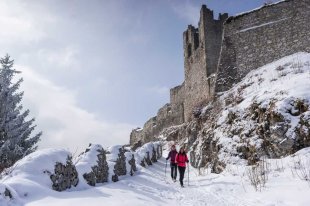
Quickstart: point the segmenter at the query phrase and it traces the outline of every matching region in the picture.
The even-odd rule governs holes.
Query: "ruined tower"
[[[193,108],[199,107],[212,98],[214,93],[215,73],[217,70],[217,66],[221,48],[223,25],[224,21],[228,18],[228,14],[219,14],[219,19],[214,19],[213,11],[207,8],[206,5],[203,5],[200,12],[200,18],[197,29],[191,25],[189,25],[187,30],[183,34],[184,62],[185,75],[184,90],[184,117],[185,121],[189,121],[191,119]]]

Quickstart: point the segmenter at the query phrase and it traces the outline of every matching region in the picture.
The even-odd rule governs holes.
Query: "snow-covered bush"
[[[81,184],[79,184],[79,187],[84,187],[85,185],[84,186],[85,180],[88,185],[95,186],[97,182],[98,183],[101,183],[108,182],[109,173],[109,169],[106,158],[106,152],[102,147],[102,146],[98,144],[93,144],[95,145],[90,144],[86,151],[79,155],[76,160],[76,166]]]
[[[133,152],[130,148],[119,145],[113,146],[105,150],[99,144],[91,145],[81,154],[72,161],[72,155],[68,150],[54,149],[46,149],[37,151],[30,154],[15,163],[12,167],[5,170],[0,179],[0,205],[22,205],[23,198],[28,197],[34,198],[43,196],[41,194],[55,195],[56,191],[63,191],[68,189],[73,190],[82,190],[103,182],[117,181],[126,175],[131,176],[140,169],[136,164],[138,158],[146,158],[150,153],[153,157],[160,158],[162,153],[162,149],[159,142],[149,143],[137,150],[139,152]]]
[[[125,149],[123,146],[119,145],[116,145],[108,148],[108,153],[107,158],[110,163],[109,162],[110,172],[113,167],[113,171],[110,173],[112,174],[111,178],[113,182],[115,182],[119,180],[119,176],[123,176],[127,174],[126,161],[125,153]]]
[[[132,177],[133,175],[137,170],[136,162],[134,153],[133,153],[129,151],[127,151],[126,153],[125,151],[126,162],[127,174],[130,174]]]
[[[160,142],[150,142],[143,145],[143,146],[137,149],[135,153],[136,153],[137,162],[143,167],[144,167],[147,165],[152,165],[152,162],[156,162],[162,155],[162,147],[160,143]]]
[[[56,162],[54,173],[53,172],[50,176],[50,178],[53,184],[52,185],[53,190],[59,191],[63,191],[67,189],[69,189],[73,186],[76,187],[79,181],[78,174],[76,169],[74,165],[73,166],[72,158],[71,156],[67,156],[66,164],[63,164],[59,162]],[[50,174],[50,171],[45,171],[45,172]]]
[[[59,149],[43,149],[30,154],[15,163],[11,172],[2,178],[0,183],[6,184],[9,188],[14,188],[18,196],[22,197],[26,195],[36,195],[37,190],[49,190],[54,189],[60,191],[75,186],[78,182],[78,177],[75,168],[70,159],[71,155],[70,151]]]

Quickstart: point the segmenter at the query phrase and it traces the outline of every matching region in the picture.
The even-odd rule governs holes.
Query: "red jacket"
[[[189,162],[186,153],[180,154],[182,153],[178,153],[176,157],[176,162],[179,167],[186,167],[186,162]]]

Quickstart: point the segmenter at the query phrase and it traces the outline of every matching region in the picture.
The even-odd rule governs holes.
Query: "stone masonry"
[[[189,25],[187,30],[183,34],[184,60],[185,75],[184,94],[184,118],[186,122],[191,120],[193,109],[202,106],[213,97],[213,87],[215,80],[215,74],[220,53],[223,27],[224,20],[228,18],[228,14],[219,14],[219,19],[215,21],[213,11],[210,10],[203,4],[200,14],[200,19],[198,24],[198,28],[194,28],[193,26]]]
[[[191,121],[194,117],[193,112],[199,110],[209,102],[213,100],[219,93],[227,90],[242,79],[250,71],[288,55],[298,52],[310,52],[310,0],[286,0],[273,4],[266,4],[261,8],[235,16],[229,17],[227,13],[219,15],[218,19],[214,19],[213,11],[203,5],[200,12],[200,18],[197,29],[190,24],[187,29],[183,34],[184,61],[185,79],[182,85],[175,87],[170,90],[170,103],[161,108],[158,112],[156,116],[147,121],[142,129],[140,128],[133,130],[130,136],[130,144],[132,145],[140,140],[145,143],[156,139],[163,130],[171,126],[178,125]]]
[[[281,58],[301,51],[310,52],[310,0],[287,0],[276,4],[270,5],[266,5],[259,9],[237,16],[228,18],[224,25],[224,32],[221,55],[218,67],[218,76],[216,86],[216,92],[221,92],[229,89],[234,83],[238,82],[248,73],[252,70]]]

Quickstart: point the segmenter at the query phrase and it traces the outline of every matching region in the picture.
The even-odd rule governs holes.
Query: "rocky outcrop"
[[[69,189],[73,186],[76,187],[79,181],[78,176],[77,170],[76,169],[72,162],[72,158],[73,157],[69,156],[67,157],[67,161],[65,165],[59,162],[57,162],[55,166],[54,172],[55,173],[50,175],[50,178],[52,182],[52,189],[58,191],[63,191],[67,189]]]
[[[243,161],[251,165],[254,164],[263,157],[278,158],[294,153],[303,148],[310,146],[310,107],[309,84],[301,83],[308,79],[310,60],[310,55],[306,53],[299,53],[284,58],[251,72],[238,84],[233,87],[230,91],[223,93],[214,100],[201,109],[192,111],[195,118],[191,121],[178,126],[174,126],[166,129],[161,134],[168,141],[174,141],[181,145],[185,145],[189,152],[191,165],[196,168],[207,167],[211,168],[212,173],[221,173],[227,164]],[[288,79],[295,84],[289,84]],[[277,78],[271,76],[277,74]]]
[[[133,140],[134,143],[133,144],[131,149],[133,150],[131,151],[137,151],[135,150],[143,145],[142,142],[142,140],[141,139],[136,142]]]
[[[297,125],[296,132],[296,143],[294,146],[294,151],[298,151],[298,150],[306,147],[310,147],[310,111],[305,111],[307,112],[302,113],[299,120],[299,124]]]

